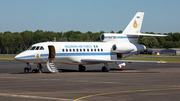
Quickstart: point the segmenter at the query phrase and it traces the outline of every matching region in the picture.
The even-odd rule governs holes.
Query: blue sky
[[[141,11],[145,12],[145,14],[141,31],[142,32],[168,33],[171,32],[180,32],[180,0],[0,0],[0,32],[10,31],[13,32],[21,32],[27,30],[32,31],[41,30],[45,31],[64,32],[72,30],[76,31],[87,32],[89,31],[96,32],[102,31],[109,32],[112,30],[116,32],[120,30],[124,30],[125,28],[136,13]]]

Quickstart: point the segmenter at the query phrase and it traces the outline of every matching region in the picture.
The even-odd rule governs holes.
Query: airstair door
[[[51,45],[49,46],[48,47],[49,51],[49,55],[48,59],[52,61],[55,59],[55,47]]]
[[[49,71],[53,73],[58,73],[59,72],[57,68],[54,63],[55,55],[55,47],[51,45],[49,46],[48,47],[49,51],[49,55],[48,60],[46,64]]]

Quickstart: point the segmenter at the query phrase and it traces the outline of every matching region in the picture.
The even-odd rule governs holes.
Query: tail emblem
[[[139,27],[137,25],[137,21],[135,20],[134,19],[133,27],[135,28]]]

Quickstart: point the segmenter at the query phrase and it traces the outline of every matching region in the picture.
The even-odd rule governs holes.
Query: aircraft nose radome
[[[24,56],[28,55],[28,52],[25,51],[20,53],[14,57],[15,60],[19,60],[23,59]]]
[[[19,55],[16,55],[14,58],[15,60],[19,60]]]
[[[13,58],[16,60],[22,60],[22,57],[27,53],[23,52],[21,53],[20,53]]]

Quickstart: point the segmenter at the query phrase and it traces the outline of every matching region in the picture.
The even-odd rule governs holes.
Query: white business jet
[[[14,57],[16,58],[14,59],[16,60],[27,63],[44,64],[46,64],[49,71],[53,73],[59,72],[55,65],[55,63],[59,63],[70,64],[79,65],[79,71],[85,71],[86,67],[82,65],[94,64],[98,64],[102,63],[105,65],[101,68],[103,72],[108,72],[110,69],[108,63],[114,63],[121,68],[123,68],[127,62],[137,62],[162,63],[158,61],[139,61],[127,60],[123,60],[121,59],[131,55],[144,50],[147,48],[143,45],[139,44],[137,44],[139,36],[141,35],[146,36],[165,36],[167,35],[146,34],[144,34],[140,32],[144,14],[144,12],[138,12],[134,17],[129,24],[125,29],[122,34],[114,33],[105,33],[100,36],[100,39],[104,42],[43,42],[32,45],[30,48]]]

